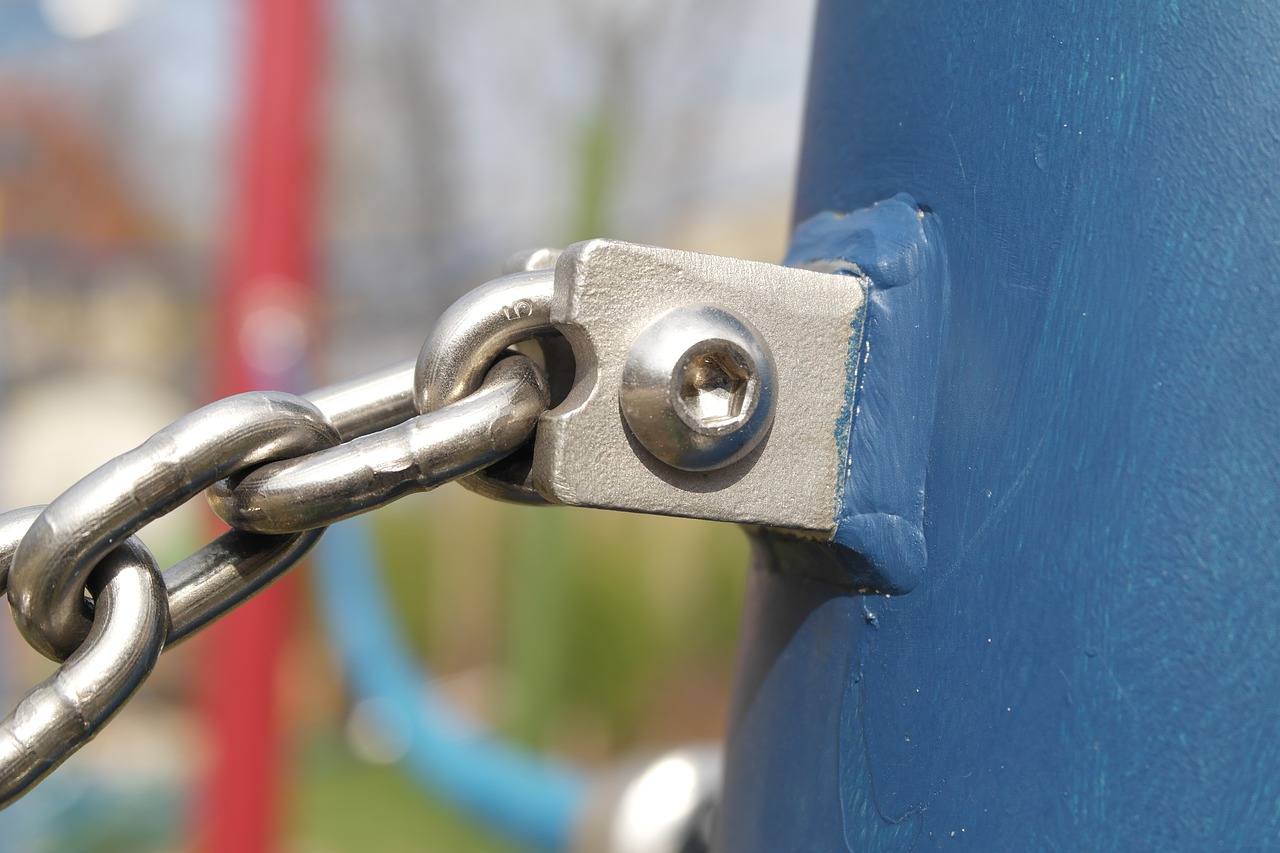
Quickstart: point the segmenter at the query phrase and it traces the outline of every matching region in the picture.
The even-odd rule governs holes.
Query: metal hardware
[[[535,249],[517,251],[508,257],[502,268],[503,275],[509,275],[514,273],[541,270],[554,270],[562,251],[558,249],[544,247]]]
[[[329,523],[460,476],[474,491],[514,501],[562,503],[746,522],[830,536],[838,509],[839,483],[849,463],[840,431],[851,420],[866,284],[860,274],[836,275],[606,241],[591,241],[560,252],[546,249],[512,255],[506,275],[474,291],[447,311],[414,361],[300,397],[272,392],[245,393],[198,409],[84,478],[45,508],[0,515],[0,592],[5,584],[18,627],[31,646],[65,664],[0,724],[0,806],[69,754],[115,712],[148,674],[161,648],[185,638],[269,584],[305,554]],[[162,575],[132,533],[206,488],[213,506],[234,528]]]
[[[313,450],[319,467],[342,457],[377,462],[349,442],[346,457],[321,452],[339,438],[329,418],[347,434],[375,428],[413,411],[410,367],[402,365],[312,395],[326,411],[300,398],[266,392],[236,396],[197,410],[82,480],[49,505],[0,514],[0,595],[27,575],[46,581],[22,599],[56,612],[58,589],[73,589],[80,576],[86,581],[70,613],[89,622],[80,646],[69,651],[37,633],[31,644],[50,656],[66,656],[56,674],[31,691],[0,724],[0,808],[17,798],[93,736],[143,683],[164,647],[179,642],[269,584],[304,555],[323,533],[323,527],[278,536],[233,529],[161,575],[145,546],[129,534],[217,478],[276,456]],[[455,405],[369,437],[375,444],[399,433],[423,461],[422,475],[440,481],[487,463],[526,441],[548,398],[540,369],[522,355],[500,360],[479,392]],[[49,618],[29,620],[32,626],[56,626]],[[94,603],[82,602],[86,587]]]
[[[531,459],[512,456],[501,468],[461,481],[480,494],[532,503],[550,502],[758,524],[831,536],[839,508],[839,486],[848,464],[847,445],[836,436],[852,412],[867,279],[849,269],[839,275],[610,241],[589,241],[560,252],[544,249],[512,255],[507,268],[521,270],[477,289],[450,308],[422,349],[415,374],[417,406],[425,413],[473,391],[491,360],[506,347],[533,338],[548,342],[566,340],[572,349],[575,376],[564,400],[540,419]],[[546,346],[549,374],[564,370],[563,357]]]
[[[183,417],[139,446],[98,468],[55,499],[34,522],[13,557],[9,595],[17,626],[29,643],[48,657],[61,661],[83,643],[92,621],[82,594],[91,569],[114,545],[223,477],[264,462],[322,449],[338,442],[338,435],[315,406],[296,396],[272,392],[253,392],[220,400]]]
[[[304,394],[303,398],[312,403],[325,417],[344,441],[391,427],[411,419],[418,413],[413,399],[415,360],[406,360],[346,381]]]
[[[219,481],[208,492],[210,504],[222,519],[239,530],[279,534],[310,530],[372,509],[410,493],[425,491],[503,459],[528,439],[548,402],[548,390],[539,368],[525,356],[511,355],[495,364],[481,388],[456,403],[373,434],[357,437],[336,447],[305,456],[264,465],[241,479]]]
[[[309,515],[308,529],[273,536],[238,528],[225,534],[161,575],[148,551],[131,533],[222,477],[293,454],[311,453],[301,470],[319,481],[319,473],[368,465],[380,503],[403,490],[373,469],[409,454],[416,486],[427,487],[490,463],[526,441],[549,398],[541,370],[526,357],[513,354],[496,364],[479,392],[430,415],[412,417],[412,364],[403,364],[310,395],[316,401],[261,391],[218,401],[179,420],[136,448],[91,473],[48,506],[0,514],[0,594],[10,592],[15,616],[31,644],[47,656],[66,660],[54,675],[30,692],[0,725],[0,807],[17,798],[94,735],[146,679],[163,647],[181,641],[265,587],[300,559],[320,537],[328,520]],[[359,511],[363,498],[351,496],[352,479],[337,476],[337,484],[354,503],[343,516]],[[358,434],[407,417],[411,420],[361,439]],[[238,495],[233,481],[218,482],[218,495]],[[78,647],[67,647],[67,635],[55,633],[61,628],[80,640]],[[356,439],[327,453],[339,436]],[[246,507],[225,503],[248,517],[257,518]],[[258,476],[257,483],[276,484],[275,478]]]
[[[272,536],[234,530],[224,534],[163,573],[168,595],[172,626],[165,644],[166,648],[184,640],[260,592],[291,568],[308,553],[324,532],[324,527],[295,535]]]
[[[17,799],[82,746],[130,699],[154,667],[168,632],[169,616],[163,582],[153,557],[137,538],[130,537],[108,552],[90,573],[88,588],[94,599],[92,623],[83,644],[63,662],[55,673],[26,694],[0,723],[0,808]],[[3,592],[14,550],[43,508],[35,507],[0,514],[0,592]]]
[[[740,459],[760,442],[772,421],[776,375],[771,354],[754,329],[742,319],[723,309],[697,304],[668,312],[643,331],[633,344],[623,368],[619,401],[624,419],[639,442],[658,459],[680,469],[698,471],[722,467]]]
[[[574,853],[704,853],[711,849],[712,825],[723,773],[723,751],[719,745],[699,744],[674,749],[647,761],[632,763],[606,773],[595,784],[572,847]]]
[[[608,241],[592,241],[571,246],[558,258],[549,320],[572,345],[577,378],[565,401],[541,417],[535,441],[532,482],[548,500],[569,504],[739,522],[832,535],[839,508],[839,486],[848,465],[847,444],[838,438],[851,419],[867,279],[860,276],[827,274],[766,264]],[[636,347],[647,351],[646,331],[669,312],[689,310],[692,305],[712,306],[727,316],[736,316],[772,356],[777,378],[771,383],[773,420],[739,428],[757,442],[737,457],[731,452],[712,470],[684,470],[653,460],[666,451],[650,429],[637,429],[627,411],[624,373]],[[748,376],[747,361],[760,365],[761,389],[757,412],[766,401],[765,358],[732,348],[683,342],[671,349],[716,354],[714,369]],[[699,417],[673,404],[683,430]],[[708,328],[705,341],[722,340]]]
[[[514,273],[492,281],[472,291],[453,304],[441,317],[422,348],[415,372],[415,399],[419,412],[426,414],[455,402],[475,390],[488,369],[501,352],[512,345],[555,332],[549,320],[555,275],[543,268],[531,271]],[[547,501],[528,483],[527,464],[499,475],[478,475],[460,480],[466,487],[482,495],[519,502],[541,504]],[[546,256],[534,251],[525,259],[535,263]]]

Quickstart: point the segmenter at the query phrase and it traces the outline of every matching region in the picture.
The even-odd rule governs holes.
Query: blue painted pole
[[[727,851],[935,849],[965,840],[975,850],[1263,849],[1280,845],[1280,279],[1280,7],[1263,0],[1216,3],[826,0],[819,10],[792,260],[839,256],[859,263],[888,300],[894,276],[906,270],[915,294],[933,294],[942,312],[925,343],[890,305],[867,320],[867,365],[852,421],[840,551],[786,540],[757,540],[717,846]],[[898,230],[874,204],[901,194],[923,223],[918,233]]]

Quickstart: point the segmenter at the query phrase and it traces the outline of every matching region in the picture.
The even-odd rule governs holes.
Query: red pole
[[[255,389],[299,390],[305,380],[315,299],[311,252],[316,178],[316,143],[322,0],[249,0],[244,5],[247,35],[239,132],[224,272],[216,303],[214,391],[218,397]],[[277,846],[281,808],[281,733],[276,704],[276,676],[293,609],[293,588],[287,583],[265,593],[212,630],[206,643],[200,698],[212,747],[211,766],[198,802],[197,847],[207,853],[266,853]]]

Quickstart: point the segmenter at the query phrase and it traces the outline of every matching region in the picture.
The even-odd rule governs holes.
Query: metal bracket
[[[835,532],[848,453],[847,430],[852,417],[868,280],[855,270],[834,274],[597,239],[569,247],[557,259],[550,321],[571,342],[577,373],[566,400],[539,420],[531,481],[546,499],[563,504],[712,519],[804,531],[825,539]]]

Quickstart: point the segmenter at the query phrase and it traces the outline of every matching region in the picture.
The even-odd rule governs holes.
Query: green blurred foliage
[[[294,764],[293,799],[289,816],[291,849],[316,853],[337,853],[341,851],[389,853],[421,853],[425,851],[447,851],[451,853],[519,853],[524,849],[510,845],[433,799],[395,766],[369,764],[358,760],[336,737],[314,741]]]
[[[446,681],[452,673],[489,672],[491,724],[532,748],[561,750],[579,758],[603,760],[639,746],[657,746],[674,735],[692,739],[718,736],[722,724],[745,578],[746,538],[732,525],[566,508],[538,508],[495,503],[451,487],[424,501],[405,504],[373,516],[387,583],[411,643]],[[679,695],[692,683],[704,696]],[[679,720],[679,710],[687,708],[689,720]]]

